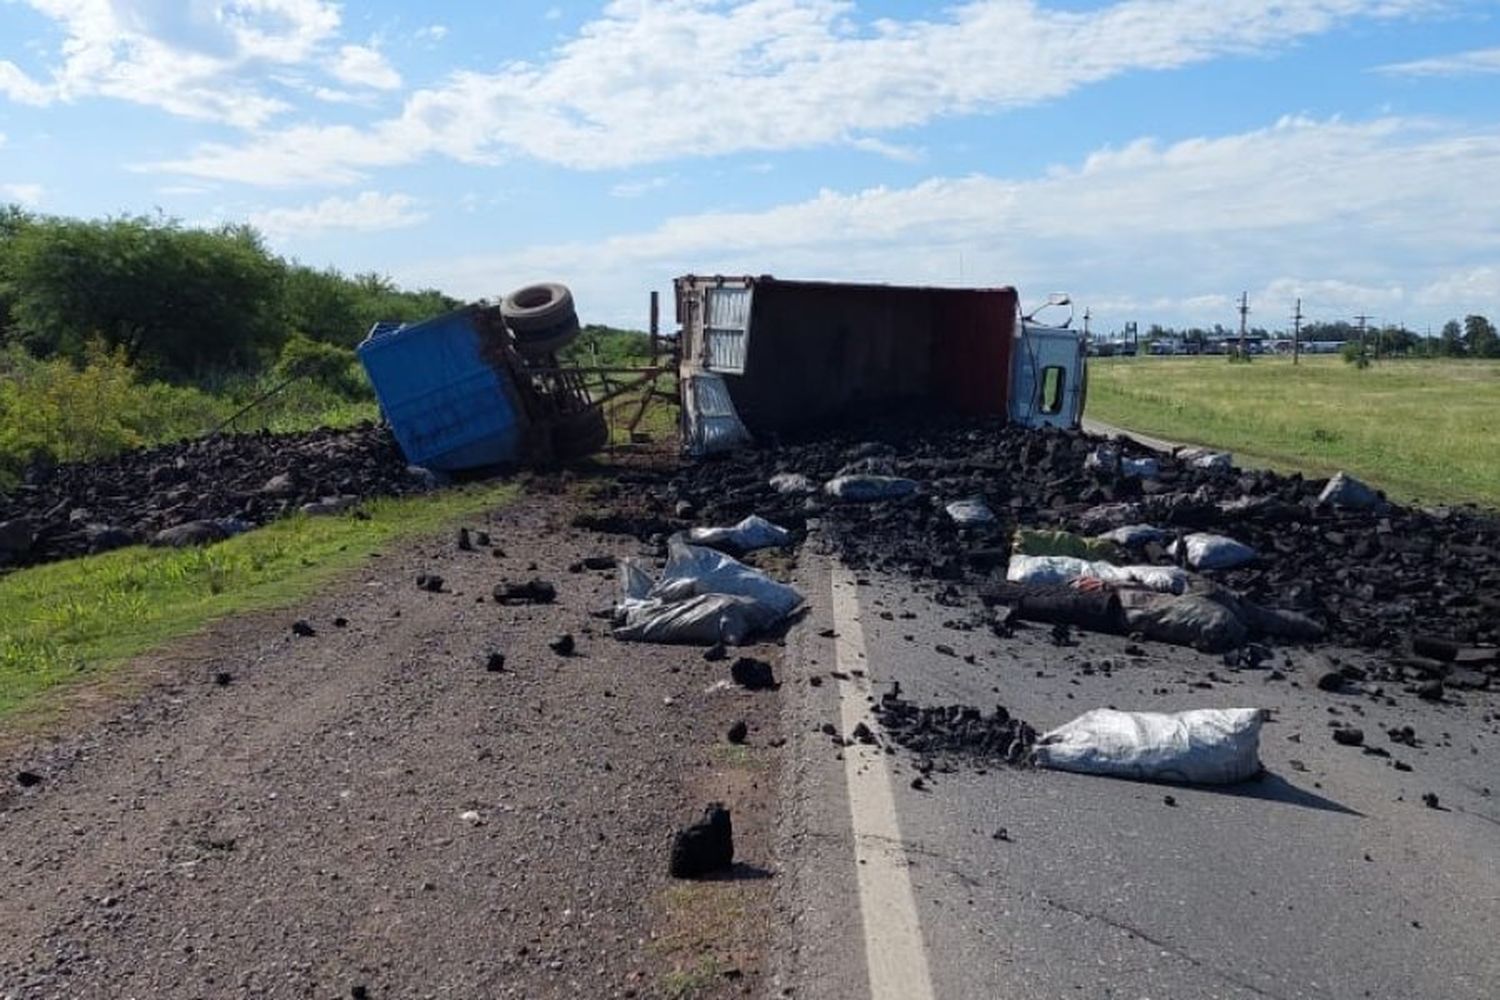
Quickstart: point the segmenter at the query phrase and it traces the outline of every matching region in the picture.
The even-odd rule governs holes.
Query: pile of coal
[[[800,542],[814,525],[820,542],[854,569],[875,569],[965,587],[1004,578],[1015,528],[1054,528],[1091,536],[1129,524],[1153,524],[1170,534],[1131,553],[1137,562],[1171,566],[1171,534],[1203,531],[1221,533],[1253,547],[1259,556],[1244,566],[1204,574],[1256,604],[1302,612],[1325,626],[1329,640],[1396,650],[1412,634],[1432,634],[1470,645],[1500,642],[1500,519],[1474,508],[1409,508],[1380,500],[1365,507],[1338,506],[1322,499],[1328,480],[1269,472],[1207,467],[1184,456],[1158,455],[1153,476],[1124,475],[1115,465],[1088,461],[1098,447],[1107,443],[1128,457],[1154,455],[1140,447],[1069,430],[1030,430],[1001,422],[899,414],[699,462],[632,492],[616,509],[597,515],[588,526],[654,540],[690,524],[730,524],[753,513],[791,530]],[[835,478],[851,475],[898,476],[921,484],[911,495],[872,503],[838,500],[821,488]],[[978,498],[997,516],[991,523],[959,524],[945,508],[956,500]]]
[[[919,706],[894,694],[885,694],[874,708],[875,715],[891,742],[923,757],[957,757],[986,762],[1020,764],[1026,761],[1038,737],[1036,730],[1024,721],[1013,718],[1002,705],[986,715],[978,707],[963,705]]]
[[[306,509],[310,513],[333,513],[371,497],[404,495],[429,489],[437,483],[432,473],[409,466],[388,429],[367,422],[354,428],[283,435],[264,433],[214,436],[125,453],[114,458],[34,470],[25,482],[0,497],[0,566],[37,564],[152,540],[160,533],[195,525],[190,533],[205,534],[201,526],[214,525],[220,537]]]

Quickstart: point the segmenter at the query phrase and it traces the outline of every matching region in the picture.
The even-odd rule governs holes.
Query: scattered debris
[[[1024,722],[1013,718],[1003,706],[998,706],[987,716],[978,707],[957,705],[923,707],[904,700],[895,692],[884,694],[874,708],[875,717],[893,743],[919,755],[949,755],[979,762],[994,761],[1016,764],[1024,762],[1036,738],[1036,731]]]
[[[368,423],[353,428],[284,435],[261,433],[212,436],[128,452],[103,460],[63,464],[32,476],[21,488],[0,495],[0,564],[31,565],[112,549],[144,540],[171,546],[208,544],[334,498],[364,499],[424,492],[437,484],[411,471],[387,428]],[[87,511],[87,519],[71,520],[73,511]]]
[[[509,605],[547,604],[553,603],[557,595],[556,586],[550,582],[539,578],[534,578],[522,583],[504,582],[495,586],[492,591],[494,600],[498,603]]]
[[[673,843],[669,870],[673,877],[685,879],[698,879],[732,867],[734,852],[731,813],[721,802],[709,803],[702,820],[681,829],[676,834]]]
[[[291,631],[296,635],[300,637],[311,637],[317,634],[315,629],[309,622],[304,619],[299,619],[292,624]]]
[[[548,642],[549,648],[559,656],[567,657],[572,656],[576,649],[576,641],[572,633],[564,633],[554,638]]]
[[[735,683],[748,690],[770,690],[778,687],[771,664],[765,661],[751,657],[740,657],[731,666],[731,678]]]
[[[485,669],[487,672],[496,673],[504,672],[506,664],[506,656],[503,652],[497,651],[490,651],[487,655],[485,662]]]
[[[42,776],[34,772],[27,770],[21,770],[16,773],[15,780],[22,788],[31,788],[41,784],[43,780]]]
[[[727,732],[726,737],[729,743],[737,745],[745,744],[748,734],[748,724],[743,720],[739,720],[732,724]]]
[[[418,588],[425,591],[435,593],[441,592],[445,582],[443,577],[439,575],[423,573],[418,575],[415,582]]]
[[[1346,746],[1357,747],[1363,746],[1365,735],[1362,729],[1355,727],[1343,727],[1333,730],[1332,737],[1335,743]]]

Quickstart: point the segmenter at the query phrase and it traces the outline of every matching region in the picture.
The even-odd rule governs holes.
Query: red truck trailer
[[[1086,396],[1085,338],[1066,327],[1047,327],[1022,316],[1014,287],[958,288],[781,280],[771,277],[685,276],[675,281],[685,449],[698,455],[733,447],[754,436],[782,433],[862,409],[928,400],[974,415],[1003,416],[1029,426],[1078,426]]]

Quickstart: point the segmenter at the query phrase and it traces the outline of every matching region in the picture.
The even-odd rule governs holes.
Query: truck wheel
[[[570,319],[576,322],[576,314],[571,293],[566,286],[556,283],[542,283],[524,287],[506,295],[501,304],[501,313],[512,332],[518,334],[551,329]]]
[[[542,283],[521,288],[507,295],[501,305],[501,314],[512,335],[517,350],[525,356],[532,357],[551,355],[564,348],[578,336],[579,325],[571,293],[566,286],[556,283]]]
[[[529,360],[544,358],[560,351],[571,343],[578,337],[580,330],[576,317],[571,317],[555,327],[523,332],[512,330],[512,337],[517,352]]]

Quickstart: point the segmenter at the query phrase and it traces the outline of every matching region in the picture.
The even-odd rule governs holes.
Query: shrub
[[[353,351],[331,343],[316,341],[297,333],[287,341],[273,370],[274,375],[278,380],[303,379],[349,399],[371,399],[371,388]]]
[[[66,359],[37,360],[16,347],[0,355],[0,478],[14,480],[30,462],[65,462],[100,458],[149,443],[200,433],[225,413],[225,404],[198,390],[159,384],[142,385],[121,348],[109,349],[97,340],[86,345],[83,364],[76,366]]]

